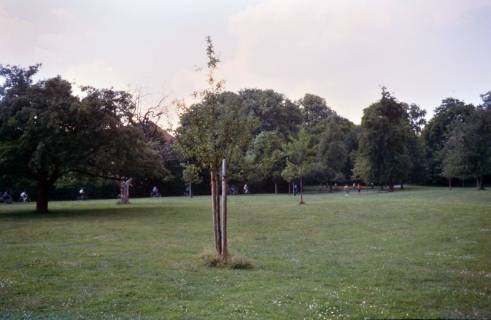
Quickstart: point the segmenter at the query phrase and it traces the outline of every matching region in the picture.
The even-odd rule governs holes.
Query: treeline
[[[414,184],[440,184],[453,179],[473,179],[479,189],[483,189],[485,177],[491,175],[491,93],[482,94],[483,103],[475,106],[453,98],[444,99],[430,120],[426,122],[426,113],[419,106],[399,101],[384,88],[379,100],[365,108],[361,124],[357,125],[336,113],[321,96],[307,94],[296,102],[273,90],[245,89],[235,93],[222,90],[222,83],[218,82],[213,92],[206,92],[202,101],[186,108],[180,117],[180,124],[173,137],[156,125],[160,111],[153,109],[142,114],[131,94],[121,91],[83,87],[81,95],[73,95],[71,84],[59,77],[35,82],[33,78],[40,68],[36,65],[25,69],[13,66],[0,66],[0,77],[4,78],[0,90],[0,188],[15,193],[30,189],[36,199],[39,211],[46,211],[48,198],[75,198],[80,186],[92,191],[95,196],[112,197],[121,193],[123,182],[131,181],[133,195],[148,196],[153,185],[158,186],[163,194],[183,194],[186,186],[198,193],[208,193],[221,158],[228,160],[228,181],[232,187],[248,184],[252,191],[286,191],[290,183],[324,184],[329,191],[335,183],[342,184],[354,181],[393,189],[395,185]]]
[[[237,93],[223,92],[215,104],[220,106],[212,121],[237,117],[247,124],[239,129],[229,124],[231,131],[238,130],[246,141],[232,158],[230,184],[249,184],[263,189],[266,184],[274,185],[274,190],[278,193],[278,185],[295,181],[299,183],[324,184],[331,191],[334,183],[341,184],[359,182],[393,190],[394,185],[415,184],[441,184],[454,179],[475,179],[477,188],[484,189],[484,177],[491,174],[491,93],[482,95],[483,105],[474,106],[453,98],[447,98],[436,108],[434,116],[427,122],[426,112],[417,105],[399,101],[383,87],[380,100],[365,108],[361,124],[357,125],[339,115],[327,105],[325,99],[308,93],[299,101],[292,101],[283,95],[272,90],[246,89]],[[177,131],[177,138],[187,150],[218,142],[224,132],[217,132],[211,141],[202,140],[200,118],[210,117],[202,103],[191,107],[181,118],[181,126]],[[200,150],[195,150],[195,156],[199,157]]]

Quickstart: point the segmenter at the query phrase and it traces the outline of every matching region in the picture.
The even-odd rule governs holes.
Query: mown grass
[[[254,270],[209,269],[200,262],[199,254],[212,245],[210,197],[139,199],[127,206],[116,205],[114,201],[54,202],[50,204],[52,212],[45,215],[32,214],[33,205],[0,206],[0,318],[88,318],[233,319],[296,319],[387,318],[491,318],[491,191],[457,190],[414,188],[402,192],[345,196],[341,193],[308,195],[304,207],[287,195],[236,196],[230,198],[229,239],[231,251],[254,262]]]

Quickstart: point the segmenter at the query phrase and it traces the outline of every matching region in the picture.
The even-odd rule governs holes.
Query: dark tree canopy
[[[410,128],[409,117],[405,107],[393,97],[384,89],[382,92],[382,97],[380,101],[365,109],[362,120],[358,154],[357,153],[355,168],[355,174],[365,180],[378,183],[380,186],[387,185],[392,188],[395,182],[405,179],[412,165],[408,149],[408,142],[410,135]]]
[[[255,136],[264,131],[277,131],[285,140],[291,133],[296,132],[298,127],[302,121],[302,115],[299,107],[288,99],[283,95],[272,90],[248,89],[238,92],[242,100],[246,116],[254,116],[257,120],[257,127],[254,131]]]
[[[491,110],[483,107],[478,107],[468,116],[462,121],[457,122],[448,136],[443,151],[443,162],[442,175],[449,178],[456,177],[472,177],[476,178],[476,184],[478,189],[484,189],[483,178],[487,175],[491,174]]]
[[[332,115],[336,113],[332,109],[328,107],[324,98],[311,94],[306,94],[303,98],[298,101],[299,105],[302,106],[303,122],[306,127],[313,127],[323,121],[328,119]]]
[[[422,135],[426,147],[429,179],[435,182],[442,173],[443,151],[447,137],[454,126],[461,122],[472,113],[475,107],[457,99],[452,98],[448,98],[443,100],[441,105],[435,109],[435,113],[433,117],[424,128]]]
[[[132,112],[133,108],[130,95],[124,92],[109,90],[99,90],[88,87],[82,89],[85,96],[81,99],[73,95],[70,83],[58,77],[33,83],[32,77],[40,66],[34,66],[24,69],[18,67],[0,66],[0,75],[6,80],[1,88],[0,113],[0,168],[1,174],[34,180],[38,183],[37,211],[47,211],[48,190],[60,177],[72,173],[116,178],[124,176],[159,172],[158,155],[145,140],[141,130],[132,124]]]

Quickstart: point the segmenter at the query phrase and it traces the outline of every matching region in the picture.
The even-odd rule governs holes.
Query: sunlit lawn
[[[307,195],[305,206],[299,206],[294,199],[286,195],[235,196],[230,199],[230,248],[233,253],[244,255],[255,263],[254,270],[210,269],[200,264],[199,254],[212,245],[210,197],[145,199],[134,200],[130,206],[115,205],[115,201],[55,202],[50,204],[53,213],[45,215],[32,214],[33,205],[0,205],[0,318],[81,318],[244,319],[413,318],[491,318],[491,192],[459,189],[413,188],[402,192],[345,196],[341,193]]]

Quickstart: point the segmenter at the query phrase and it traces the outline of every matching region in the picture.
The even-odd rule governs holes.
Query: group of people
[[[359,193],[361,193],[362,189],[362,185],[359,183],[353,183],[351,190],[347,183],[344,187],[345,195],[345,196],[349,196],[350,190],[356,191],[355,190]]]

